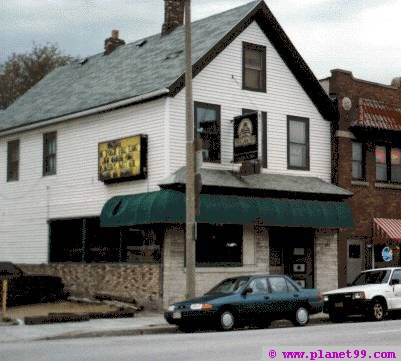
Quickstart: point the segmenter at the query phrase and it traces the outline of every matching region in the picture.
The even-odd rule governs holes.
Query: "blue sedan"
[[[225,279],[203,296],[170,305],[164,315],[166,320],[171,324],[176,324],[182,331],[189,331],[203,326],[215,328],[222,330],[231,330],[235,327],[249,325],[256,325],[260,327],[267,327],[271,321],[279,319],[287,319],[292,321],[294,325],[303,326],[308,323],[310,314],[322,312],[323,300],[321,294],[315,289],[304,289],[287,276],[279,275],[251,275]]]

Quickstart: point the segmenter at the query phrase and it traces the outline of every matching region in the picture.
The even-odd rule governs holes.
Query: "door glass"
[[[393,280],[395,279],[399,281],[399,284],[401,284],[401,270],[395,270],[393,274],[392,279]]]
[[[298,291],[293,284],[292,284],[287,280],[286,279],[287,283],[288,291],[291,292],[296,292]]]
[[[268,293],[267,292],[268,289],[267,284],[267,279],[265,278],[257,278],[253,280],[252,280],[248,287],[252,289],[252,294]]]
[[[285,279],[282,277],[271,277],[269,279],[271,287],[273,293],[288,292],[287,284]]]

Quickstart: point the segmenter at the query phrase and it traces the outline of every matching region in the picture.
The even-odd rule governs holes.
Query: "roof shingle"
[[[83,65],[78,62],[57,68],[11,105],[0,117],[0,131],[81,111],[159,90],[168,87],[178,79],[185,71],[184,36],[184,27],[180,26],[170,34],[163,36],[157,34],[119,47],[109,55],[105,56],[101,53],[90,57]],[[194,64],[225,35],[231,30],[251,11],[261,2],[258,0],[216,15],[194,22],[192,26],[193,58]],[[143,40],[147,40],[143,46],[136,46]]]
[[[363,98],[359,98],[359,105],[358,118],[350,123],[353,126],[358,126],[363,127],[397,131],[401,131],[401,106],[396,106],[387,104],[381,101]]]

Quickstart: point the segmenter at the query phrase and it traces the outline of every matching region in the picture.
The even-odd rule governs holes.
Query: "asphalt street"
[[[72,340],[19,342],[13,342],[0,344],[0,361],[73,361],[77,360],[116,361],[124,360],[137,361],[243,361],[262,361],[262,348],[286,345],[291,346],[374,346],[398,346],[401,342],[401,320],[390,320],[376,323],[370,322],[350,322],[343,324],[330,324],[307,326],[302,328],[292,327],[257,330],[241,330],[230,332],[206,332],[190,334],[180,334],[156,335],[125,337],[80,339]]]

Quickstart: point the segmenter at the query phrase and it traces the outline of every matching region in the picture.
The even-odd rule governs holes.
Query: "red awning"
[[[373,233],[375,241],[386,241],[401,242],[401,219],[373,218]]]

